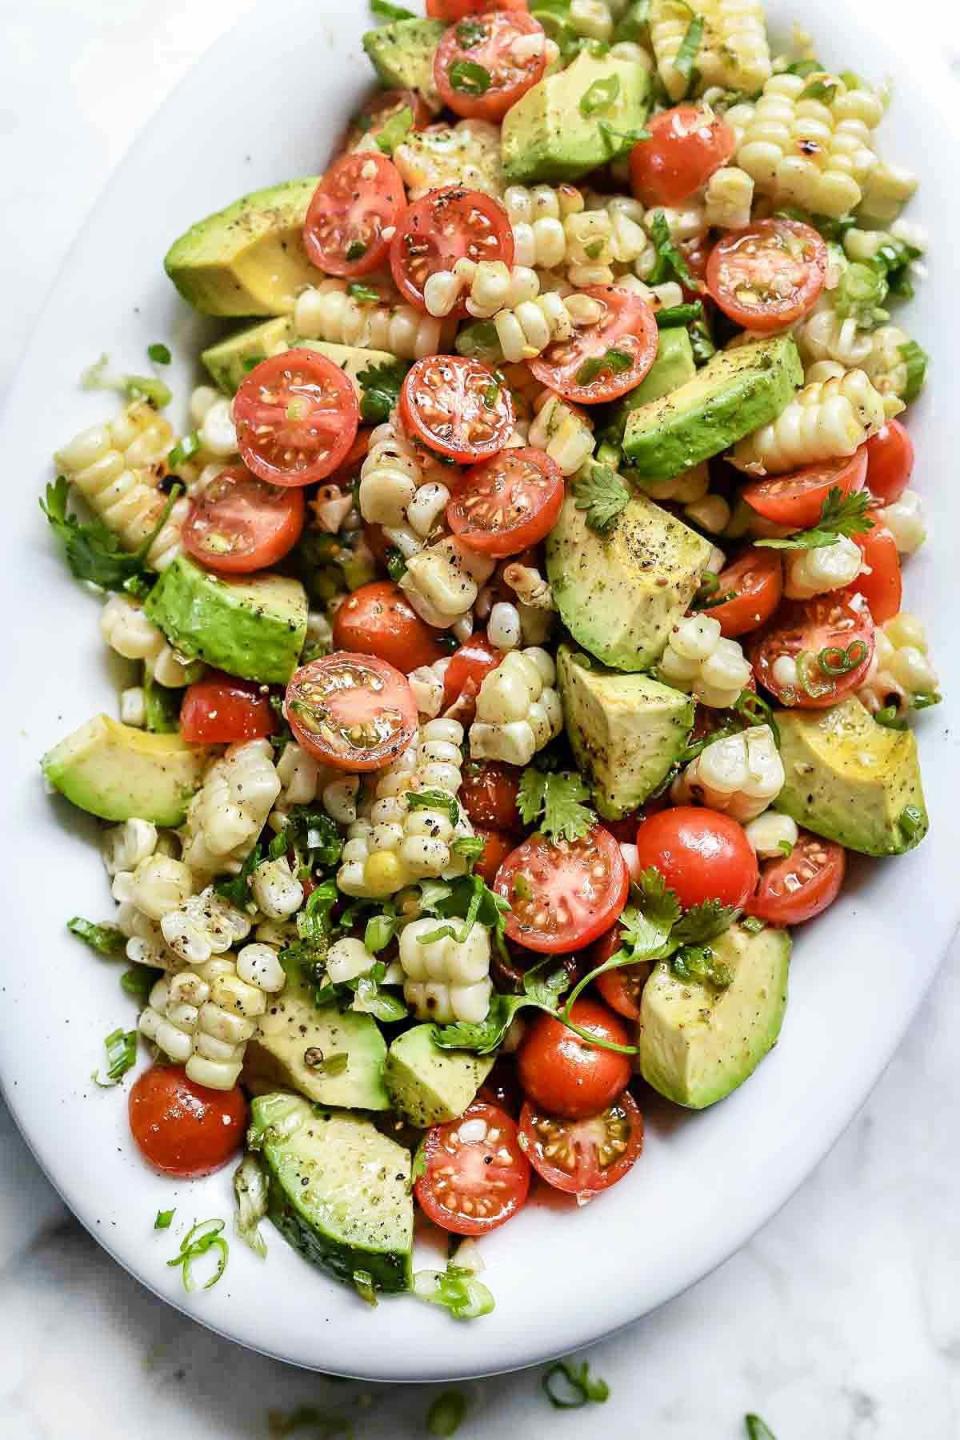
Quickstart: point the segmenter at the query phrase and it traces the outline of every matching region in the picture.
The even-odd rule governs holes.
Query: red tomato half
[[[475,826],[513,832],[523,827],[517,806],[517,798],[522,771],[516,767],[494,761],[479,762],[470,760],[463,765],[463,777],[459,798],[468,816]]]
[[[419,1151],[424,1167],[414,1186],[415,1197],[428,1218],[447,1231],[462,1235],[479,1235],[499,1227],[519,1211],[527,1200],[531,1168],[520,1146],[516,1124],[499,1106],[476,1101],[456,1120],[430,1129]]]
[[[817,231],[802,222],[777,218],[758,221],[745,229],[726,233],[710,252],[706,272],[707,287],[713,300],[731,320],[749,330],[762,333],[778,330],[795,323],[812,308],[824,286],[827,262],[827,247]]]
[[[755,888],[758,874],[757,859],[741,825],[726,815],[705,808],[678,806],[642,820],[637,833],[638,858],[642,869],[656,868],[685,909],[712,900],[726,906],[741,907]]]
[[[638,141],[630,155],[631,187],[635,196],[647,207],[680,205],[702,187],[713,173],[730,159],[736,147],[736,137],[732,128],[720,117],[696,105],[684,104],[660,113],[647,122],[648,139]]]
[[[268,696],[259,684],[211,671],[204,679],[189,686],[186,690],[180,712],[180,734],[186,742],[199,744],[227,744],[272,735],[276,729],[276,716]]]
[[[846,852],[840,845],[802,831],[790,855],[764,864],[756,891],[745,907],[748,913],[772,925],[787,926],[802,923],[820,914],[833,903],[841,889],[846,867]]]
[[[435,53],[433,69],[435,85],[445,104],[459,116],[497,122],[542,76],[546,67],[546,38],[542,26],[526,12],[498,9],[451,26],[442,38]],[[539,46],[526,38],[538,36]]]
[[[843,497],[862,490],[867,476],[867,447],[861,447],[851,457],[838,459],[807,467],[792,473],[748,483],[742,490],[742,497],[755,512],[772,523],[792,528],[811,528],[819,521],[824,503],[832,489],[838,489]]]
[[[483,879],[486,884],[492,886],[500,866],[515,846],[516,840],[512,834],[476,826],[475,832],[484,842],[484,849],[474,868],[476,873]]]
[[[492,459],[467,471],[457,483],[446,511],[447,521],[452,531],[471,549],[499,558],[514,555],[545,538],[556,523],[562,507],[565,493],[563,475],[556,463],[542,450],[529,448],[505,449]]]
[[[866,441],[867,466],[866,484],[876,499],[885,506],[894,503],[908,486],[914,465],[915,455],[913,443],[906,428],[896,419],[892,419]]]
[[[832,706],[863,684],[874,651],[874,626],[867,603],[850,589],[831,592],[803,602],[785,601],[769,627],[753,640],[747,650],[757,681],[785,706],[816,709]],[[795,661],[798,669],[797,683],[784,677],[776,662],[785,656]]]
[[[350,772],[365,772],[384,768],[406,748],[417,729],[418,717],[417,704],[404,674],[377,656],[338,651],[307,663],[295,672],[286,689],[285,713],[297,743],[322,762]]]
[[[408,435],[434,451],[466,464],[491,457],[500,451],[513,432],[514,414],[510,390],[498,383],[490,369],[477,361],[458,356],[439,355],[418,360],[407,373],[400,394],[399,411],[402,424]]]
[[[244,574],[271,567],[292,549],[303,530],[305,510],[302,490],[296,487],[279,488],[253,475],[242,466],[225,469],[194,499],[182,528],[182,538],[185,549],[206,568],[229,574]]]
[[[583,1039],[561,1021],[547,1014],[540,1014],[527,1029],[517,1053],[518,1076],[525,1094],[537,1106],[563,1118],[578,1119],[594,1115],[614,1102],[629,1084],[633,1068],[629,1055],[602,1048]],[[621,1019],[597,1001],[581,997],[573,1005],[570,1018],[582,1029],[600,1040],[624,1046],[631,1044],[629,1032]]]
[[[658,348],[658,331],[652,308],[635,293],[612,286],[586,287],[578,293],[596,299],[603,307],[602,317],[593,324],[577,327],[572,339],[552,343],[540,357],[529,362],[529,368],[538,380],[568,400],[585,404],[605,403],[618,398],[636,387],[651,368]]]
[[[444,688],[443,705],[447,710],[460,699],[468,701],[475,698],[486,675],[500,664],[504,653],[491,645],[484,635],[472,636],[454,654],[444,674]],[[472,718],[472,712],[463,711],[467,718]]]
[[[390,580],[370,582],[351,593],[337,608],[333,623],[333,644],[336,649],[377,656],[405,673],[422,666],[433,664],[447,653],[439,642],[438,635],[415,611],[400,588]]]
[[[449,22],[460,20],[466,16],[483,14],[496,10],[515,12],[526,11],[528,7],[527,0],[427,0],[426,13],[428,17]]]
[[[128,1114],[131,1133],[145,1160],[156,1169],[179,1178],[194,1178],[210,1173],[227,1163],[243,1144],[248,1117],[246,1101],[239,1088],[219,1092],[196,1084],[187,1078],[182,1067],[158,1064],[143,1072],[134,1083],[129,1095]]]
[[[629,875],[618,844],[599,824],[578,841],[552,840],[535,833],[514,850],[501,867],[493,888],[512,905],[506,920],[506,935],[512,940],[542,954],[581,949],[612,925],[625,905],[629,889]]]
[[[375,150],[344,155],[333,164],[320,181],[309,206],[304,225],[304,247],[311,262],[329,275],[352,277],[368,274],[385,264],[390,240],[384,238],[383,230],[394,229],[406,205],[406,192],[400,175],[390,159]]]
[[[359,425],[359,403],[352,383],[343,370],[320,353],[301,348],[294,348],[259,363],[243,380],[232,403],[240,453],[247,467],[262,479],[279,486],[302,486],[325,478],[337,469],[353,446]]]
[[[509,266],[513,263],[514,249],[513,231],[507,213],[499,201],[480,191],[453,186],[434,190],[412,204],[398,226],[390,247],[390,263],[396,285],[409,302],[425,312],[424,286],[431,275],[438,271],[451,271],[458,259],[502,261]],[[451,314],[466,315],[465,298]]]
[[[723,637],[735,638],[758,628],[768,620],[777,608],[783,589],[783,575],[781,558],[774,550],[751,547],[719,573],[715,599],[708,600],[703,611],[719,621]]]
[[[873,619],[876,624],[883,624],[899,613],[902,605],[902,575],[899,555],[893,535],[886,526],[875,524],[872,529],[853,538],[862,551],[864,568],[851,586],[852,591],[865,596]]]
[[[412,129],[417,130],[425,129],[431,122],[431,114],[424,100],[417,91],[409,89],[377,90],[364,104],[353,118],[344,143],[346,149],[352,150],[368,138],[374,138],[381,134],[386,126],[406,109],[410,110],[413,118]]]
[[[621,966],[601,974],[594,982],[604,1002],[619,1015],[636,1022],[640,1016],[640,1002],[643,988],[652,970],[652,963],[639,962],[632,965]],[[623,932],[618,924],[592,946],[589,961],[589,968],[594,969],[606,963],[621,947]]]
[[[537,1173],[550,1186],[584,1201],[619,1181],[632,1167],[641,1153],[643,1141],[643,1121],[638,1106],[629,1092],[624,1092],[610,1107],[598,1115],[577,1121],[566,1120],[541,1112],[528,1101],[521,1111],[520,1143]]]

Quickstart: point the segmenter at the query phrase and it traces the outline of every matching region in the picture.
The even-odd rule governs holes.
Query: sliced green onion
[[[154,1223],[154,1230],[164,1230],[170,1227],[176,1208],[164,1211],[158,1211]]]
[[[898,819],[899,827],[909,842],[915,839],[925,830],[925,818],[923,812],[916,806],[908,805],[901,813]]]
[[[452,1437],[460,1427],[465,1417],[467,1409],[466,1397],[459,1391],[445,1391],[431,1405],[426,1417],[426,1430],[429,1435],[437,1437]]]
[[[267,1215],[268,1201],[268,1188],[266,1176],[256,1156],[248,1152],[234,1172],[233,1183],[236,1202],[235,1233],[261,1258],[266,1258],[267,1246],[259,1230],[259,1222]]]
[[[924,384],[929,357],[918,343],[911,340],[899,346],[899,352],[905,363],[907,372],[906,388],[902,397],[905,403],[910,403],[917,397]]]
[[[603,356],[595,356],[588,359],[580,366],[576,374],[576,383],[581,386],[589,386],[602,372],[609,371],[613,374],[623,373],[631,368],[634,359],[626,352],[611,347]]]
[[[486,38],[487,30],[483,23],[475,19],[467,19],[456,25],[456,39],[461,48],[468,49],[480,43]]]
[[[817,654],[817,663],[824,674],[834,677],[847,674],[858,667],[868,656],[868,647],[863,639],[854,639],[847,648],[833,646],[825,647]]]
[[[395,932],[396,926],[396,918],[386,914],[382,914],[371,917],[366,926],[364,936],[364,945],[367,950],[374,954],[384,949],[390,942]]]
[[[100,1079],[98,1071],[93,1072],[92,1078],[96,1084],[102,1088],[109,1088],[118,1084],[122,1078],[136,1063],[138,1031],[125,1031],[119,1028],[106,1036],[104,1042],[107,1064],[107,1080]]]
[[[541,1380],[541,1386],[550,1402],[557,1409],[579,1409],[590,1403],[604,1403],[609,1397],[609,1386],[601,1378],[591,1376],[588,1361],[578,1364],[568,1361],[558,1361],[545,1372]]]
[[[193,1226],[181,1243],[178,1255],[167,1262],[168,1267],[181,1267],[184,1290],[191,1294],[197,1287],[193,1277],[192,1268],[193,1262],[211,1250],[216,1251],[217,1257],[216,1267],[211,1275],[200,1288],[207,1290],[219,1281],[225,1270],[229,1253],[228,1243],[222,1236],[225,1221],[214,1218],[199,1223]]]
[[[147,351],[149,359],[155,364],[166,365],[170,364],[172,359],[171,351],[164,343],[154,343],[149,346]]]
[[[183,437],[169,452],[167,456],[167,463],[171,471],[176,471],[180,465],[191,459],[201,449],[201,443],[198,431],[194,431]]]
[[[703,15],[694,15],[690,22],[672,66],[686,81],[686,95],[693,87],[696,77],[695,62],[703,37],[705,24]]]
[[[373,288],[359,282],[350,282],[347,288],[348,295],[362,304],[378,304],[380,300],[379,292]]]
[[[448,72],[449,83],[454,90],[469,96],[481,96],[490,88],[492,81],[491,73],[483,66],[473,61],[465,60],[458,60],[451,65]]]
[[[67,930],[88,945],[97,953],[105,958],[116,959],[123,958],[126,952],[126,938],[116,925],[108,924],[98,924],[77,916],[67,921]]]
[[[620,93],[620,77],[614,74],[594,81],[582,95],[579,102],[579,110],[583,116],[588,117],[600,111],[609,109],[617,99]]]

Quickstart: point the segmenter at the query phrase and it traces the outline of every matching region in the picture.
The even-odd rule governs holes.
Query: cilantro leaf
[[[518,808],[525,824],[535,824],[539,821],[539,829],[551,839],[561,838],[571,842],[581,838],[593,827],[596,817],[582,802],[589,798],[589,790],[580,775],[570,772],[546,774],[533,767],[527,767],[523,773],[518,794]]]
[[[630,499],[630,491],[618,473],[609,467],[594,464],[583,468],[573,486],[576,509],[585,511],[588,526],[601,535],[608,534]]]
[[[157,342],[148,346],[148,357],[154,364],[169,365],[172,360],[171,351],[167,345],[161,342]]]
[[[47,485],[40,507],[54,532],[63,544],[69,569],[76,578],[107,590],[130,593],[136,587],[147,588],[152,581],[145,562],[156,536],[166,523],[171,509],[183,490],[182,486],[174,485],[156,525],[136,552],[125,552],[116,536],[97,517],[89,522],[81,522],[67,511],[70,487],[66,477],[61,475],[51,484]]]
[[[430,809],[442,811],[446,813],[452,825],[456,825],[460,818],[460,806],[455,796],[445,791],[428,789],[420,791],[407,791],[406,796],[407,808],[411,810],[422,809]]]
[[[126,952],[126,938],[116,926],[111,924],[97,924],[78,916],[70,919],[67,923],[68,931],[88,945],[98,954],[109,959],[124,959]]]
[[[755,544],[761,547],[788,550],[820,548],[834,544],[840,535],[850,537],[868,532],[875,524],[867,512],[873,496],[866,490],[844,496],[839,487],[832,487],[823,503],[819,520],[815,527],[781,538],[756,540]]]
[[[701,301],[697,300],[692,302],[684,303],[658,310],[655,315],[657,326],[661,329],[684,326],[703,318],[703,306]]]
[[[341,836],[334,821],[322,810],[304,806],[294,806],[288,814],[286,826],[271,840],[268,850],[269,859],[277,859],[292,852],[299,864],[310,872],[316,867],[329,868],[337,863],[343,848]]]
[[[702,945],[715,938],[729,927],[737,915],[736,907],[723,906],[717,900],[709,900],[687,910],[672,928],[672,938],[684,944]]]
[[[250,879],[254,871],[264,858],[262,848],[257,843],[243,860],[240,870],[236,875],[215,881],[214,888],[217,894],[239,909],[245,909],[250,903]]]
[[[749,1414],[744,1417],[747,1436],[747,1440],[777,1440],[771,1430],[761,1418],[755,1414]]]
[[[532,1007],[554,1014],[558,1012],[560,998],[569,985],[569,977],[563,966],[547,971],[553,960],[546,960],[525,973],[523,980],[523,993],[518,995],[494,994],[487,1018],[480,1022],[459,1022],[434,1028],[433,1039],[440,1048],[466,1050],[483,1055],[493,1053],[501,1044],[515,1016],[521,1009]]]
[[[474,873],[432,887],[425,885],[421,891],[421,908],[424,913],[433,914],[442,919],[458,919],[464,922],[458,929],[452,925],[441,926],[421,937],[421,943],[430,943],[434,940],[449,936],[463,944],[473,924],[478,923],[491,930],[494,942],[502,955],[506,953],[504,937],[505,915],[510,909],[508,903],[487,886],[481,877]]]
[[[672,239],[667,218],[662,210],[656,210],[650,223],[650,232],[657,254],[657,260],[647,283],[653,286],[674,278],[689,289],[696,291],[699,287],[697,280],[692,276],[682,252]]]
[[[401,387],[408,367],[400,361],[390,361],[367,369],[359,373],[358,380],[362,390],[361,405],[361,416],[365,424],[377,425],[386,421],[398,400]]]

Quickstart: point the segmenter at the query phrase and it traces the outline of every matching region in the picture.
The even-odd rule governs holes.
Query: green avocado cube
[[[687,329],[682,326],[664,328],[659,331],[657,355],[650,370],[638,386],[611,407],[609,419],[605,428],[605,437],[621,445],[629,416],[635,410],[678,388],[693,378],[696,373],[692,344]]]
[[[383,85],[388,88],[412,89],[418,91],[429,106],[436,112],[442,107],[435,85],[433,65],[436,48],[446,29],[442,21],[414,17],[400,20],[367,32],[363,35],[362,44]]]
[[[385,1077],[392,1104],[413,1126],[423,1129],[455,1119],[467,1109],[493,1065],[495,1059],[464,1052],[443,1050],[434,1043],[432,1024],[422,1024],[407,1030],[393,1041],[387,1055]]]
[[[360,393],[359,374],[379,366],[397,364],[397,357],[389,352],[322,341],[300,339],[295,336],[291,318],[280,317],[244,329],[202,352],[201,358],[216,385],[227,394],[234,394],[253,365],[266,358],[281,353],[292,346],[317,351],[342,369],[354,383],[355,389]]]
[[[54,746],[40,761],[46,780],[76,806],[105,820],[119,822],[134,818],[148,820],[159,826],[174,827],[184,822],[188,803],[200,785],[210,751],[186,744],[178,734],[156,733],[129,727],[102,713]]]

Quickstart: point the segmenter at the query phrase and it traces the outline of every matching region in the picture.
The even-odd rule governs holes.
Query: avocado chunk
[[[624,452],[640,481],[668,479],[729,448],[739,439],[778,417],[804,378],[796,343],[789,334],[754,341],[719,353],[683,385],[632,411],[627,420],[623,443]]]
[[[295,346],[317,351],[337,365],[353,380],[359,395],[361,389],[358,376],[366,370],[387,364],[397,364],[397,357],[389,352],[320,341],[298,339],[294,333],[290,317],[279,317],[255,326],[246,328],[202,352],[202,360],[218,387],[228,394],[234,394],[254,363]]]
[[[858,852],[874,856],[899,854],[914,848],[929,829],[914,733],[893,730],[878,724],[854,695],[837,705],[825,710],[781,710],[776,712],[786,783],[773,805],[805,828]]]
[[[576,508],[575,495],[567,496],[557,524],[547,539],[547,572],[561,617],[578,643],[598,659],[617,670],[636,671],[649,668],[662,654],[673,626],[688,607],[712,552],[709,542],[642,494],[633,495],[604,536],[587,525],[586,512]]]
[[[40,762],[46,780],[77,807],[104,820],[117,821],[140,818],[166,828],[184,823],[188,802],[199,787],[210,752],[203,748],[187,745],[177,734],[153,733],[127,726],[102,713],[89,721],[46,753]]]
[[[633,411],[680,387],[697,374],[689,332],[684,326],[667,327],[659,331],[657,355],[650,370],[638,386],[612,407],[605,434],[610,439],[621,445],[628,418]]]
[[[268,1215],[285,1239],[309,1261],[350,1285],[358,1274],[368,1277],[377,1291],[396,1293],[410,1288],[413,1229],[413,1203],[411,1191],[411,1158],[409,1152],[358,1115],[335,1111],[318,1111],[302,1097],[283,1092],[256,1097],[251,1106],[250,1148],[260,1151],[268,1180]]]
[[[639,1066],[645,1081],[668,1099],[691,1109],[702,1109],[726,1097],[747,1079],[778,1039],[786,1006],[791,941],[787,931],[770,927],[752,935],[735,924],[710,944],[717,960],[733,975],[725,990],[677,979],[667,960],[656,964],[642,992],[639,1043]]]
[[[501,140],[504,169],[508,180],[525,183],[575,180],[610,161],[611,147],[600,122],[619,132],[641,129],[649,108],[649,74],[637,63],[608,56],[597,57],[584,49],[566,70],[544,77],[513,106],[503,119]]]
[[[393,1106],[414,1126],[422,1129],[457,1118],[467,1109],[493,1065],[494,1058],[441,1049],[434,1042],[432,1024],[415,1025],[392,1041],[386,1060],[386,1083]]]
[[[442,21],[409,17],[364,33],[362,44],[383,85],[389,88],[396,87],[417,90],[433,111],[440,111],[441,102],[435,86],[433,65],[436,48],[446,28]]]
[[[340,1012],[336,1006],[315,1007],[310,991],[298,976],[290,974],[283,992],[271,1000],[266,1012],[260,1019],[258,1032],[246,1047],[244,1079],[257,1092],[285,1087],[295,1089],[315,1103],[349,1109],[384,1110],[390,1105],[384,1082],[385,1042],[373,1017],[351,1011]]]
[[[566,729],[578,765],[591,781],[595,806],[602,817],[615,820],[642,804],[664,781],[682,753],[693,725],[694,703],[691,697],[645,675],[620,673],[595,666],[588,658],[562,645],[557,656],[558,679]]]
[[[265,683],[286,683],[295,669],[306,635],[308,597],[300,581],[270,573],[235,579],[213,575],[182,554],[165,570],[144,604],[147,615],[160,627],[173,647],[186,657],[200,659],[232,675]]]
[[[164,261],[165,271],[185,300],[201,313],[219,316],[276,316],[292,312],[298,291],[322,278],[319,271],[309,262],[301,241],[307,209],[318,182],[316,176],[293,180],[246,195],[221,211],[196,223],[170,247]]]

